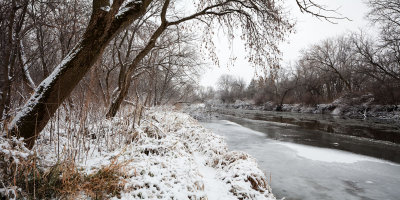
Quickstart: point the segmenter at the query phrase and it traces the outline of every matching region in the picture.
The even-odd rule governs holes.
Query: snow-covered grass
[[[114,184],[112,188],[116,192],[107,192],[112,194],[102,194],[102,197],[107,197],[113,199],[275,199],[267,183],[267,179],[263,172],[258,168],[256,160],[246,153],[241,152],[229,151],[223,138],[214,134],[200,125],[197,121],[188,115],[163,108],[153,108],[145,112],[142,122],[133,129],[132,116],[128,114],[111,120],[95,121],[91,123],[80,123],[74,126],[68,124],[55,128],[48,128],[40,137],[33,151],[25,149],[14,149],[23,152],[20,157],[27,158],[31,155],[35,155],[36,167],[45,173],[61,163],[73,162],[75,170],[71,175],[83,178],[75,179],[76,185],[83,184],[86,190],[76,190],[74,198],[85,198],[94,195],[89,190],[97,186],[86,184],[91,177],[110,169],[114,170],[110,175],[119,175],[119,184]],[[3,155],[17,155],[17,153],[11,153],[12,146],[7,145],[10,141],[1,136],[1,163],[11,160]],[[24,190],[9,183],[8,187],[2,186],[0,191],[4,196],[6,188],[13,191]],[[65,172],[61,168],[59,177],[63,178]],[[53,129],[61,130],[57,134],[50,131]],[[64,194],[72,195],[72,191]],[[96,180],[100,182],[108,179]],[[10,159],[14,162],[18,159]]]
[[[31,156],[33,155],[33,151],[31,151],[25,147],[22,139],[11,138],[7,138],[3,133],[0,137],[0,197],[6,197],[6,199],[12,199],[17,197],[17,194],[22,190],[16,186],[16,180],[17,174],[23,170],[24,166],[27,166],[31,163],[29,161]],[[15,184],[9,184],[13,182]]]

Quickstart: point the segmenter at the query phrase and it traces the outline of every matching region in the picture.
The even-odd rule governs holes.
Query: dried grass
[[[126,167],[129,162],[130,161],[126,161],[121,163],[117,163],[115,158],[111,164],[101,168],[97,172],[86,177],[81,185],[81,187],[85,193],[94,199],[103,199],[109,196],[120,196],[120,193],[123,189],[126,182],[125,180],[120,178],[126,178],[128,169],[127,171]]]
[[[65,163],[52,167],[56,169],[50,171],[48,175],[55,174],[52,171],[58,172],[62,176],[55,180],[59,182],[58,189],[55,189],[57,196],[68,199],[76,199],[77,195],[81,195],[82,193],[88,196],[92,199],[106,199],[115,196],[119,196],[126,182],[121,178],[126,177],[126,167],[129,161],[118,163],[116,157],[109,165],[103,166],[97,171],[93,174],[87,175],[80,173],[78,169],[74,163]],[[50,177],[50,182],[52,179]]]
[[[85,195],[93,199],[106,199],[115,196],[119,196],[126,182],[125,180],[127,172],[126,166],[131,161],[117,162],[117,158],[114,158],[110,164],[102,167],[94,173],[87,175],[80,170],[73,161],[67,161],[54,165],[44,172],[38,168],[34,157],[20,163],[16,169],[15,165],[7,170],[12,173],[9,176],[9,182],[18,188],[22,188],[22,193],[15,196],[28,197],[28,199],[49,199],[53,198],[62,199],[77,199],[81,195]]]

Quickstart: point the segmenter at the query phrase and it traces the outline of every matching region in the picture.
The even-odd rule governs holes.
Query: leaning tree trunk
[[[144,59],[147,54],[153,49],[155,45],[157,40],[168,27],[171,24],[167,22],[166,17],[166,12],[170,1],[166,0],[164,3],[161,13],[161,23],[160,25],[153,34],[146,45],[137,55],[129,66],[127,70],[123,79],[123,83],[121,85],[118,89],[117,97],[112,101],[108,111],[106,115],[107,118],[110,118],[115,117],[116,114],[119,109],[122,102],[125,97],[128,93],[130,85],[132,75],[135,71],[140,62]]]
[[[149,41],[143,50],[140,51],[138,55],[137,55],[129,66],[125,74],[125,77],[123,78],[123,82],[118,90],[116,98],[112,101],[108,111],[106,115],[107,118],[110,118],[115,117],[116,114],[119,109],[121,104],[128,93],[130,85],[131,85],[131,78],[132,74],[136,71],[137,67],[147,54],[152,50],[156,43],[156,41],[166,29],[167,28],[167,24],[163,22],[159,27],[153,34]]]
[[[36,88],[35,92],[24,106],[22,110],[16,115],[11,124],[9,132],[13,135],[19,137],[23,137],[27,147],[32,148],[39,134],[56,111],[61,103],[67,98],[75,87],[102,54],[105,48],[113,37],[124,27],[144,14],[151,0],[143,0],[142,2],[130,4],[127,9],[120,9],[124,0],[115,0],[109,11],[109,0],[93,0],[93,9],[91,18],[87,28],[81,40],[67,55],[63,60],[47,78]],[[122,13],[118,13],[119,10],[126,10]]]

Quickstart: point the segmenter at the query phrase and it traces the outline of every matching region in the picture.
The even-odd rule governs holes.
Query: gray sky
[[[326,38],[338,36],[347,32],[358,31],[361,29],[371,34],[376,34],[376,28],[371,25],[365,17],[368,11],[368,6],[364,3],[364,0],[315,0],[314,2],[332,9],[337,9],[340,14],[352,20],[353,21],[343,20],[338,20],[336,25],[319,19],[310,15],[301,13],[295,3],[295,0],[288,0],[287,7],[291,13],[291,17],[297,21],[296,28],[295,26],[296,32],[288,37],[287,42],[282,43],[281,45],[283,64],[291,62],[297,59],[300,50],[305,48]],[[244,57],[245,54],[242,41],[236,40],[233,44],[233,48],[231,49],[226,45],[227,41],[221,33],[217,38],[217,54],[221,63],[219,67],[211,67],[205,71],[204,75],[202,76],[200,84],[204,86],[215,86],[220,75],[225,74],[230,74],[237,77],[241,77],[248,83],[255,74],[255,69],[249,65]],[[234,55],[237,59],[233,66],[231,65],[227,66],[227,61],[230,54]]]

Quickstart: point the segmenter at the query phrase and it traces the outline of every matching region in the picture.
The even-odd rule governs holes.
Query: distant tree
[[[299,76],[292,71],[290,70],[281,69],[283,70],[280,70],[279,79],[277,82],[277,91],[278,105],[276,109],[278,111],[282,110],[283,104],[285,100],[290,94],[292,92],[299,87]]]
[[[245,96],[246,83],[243,78],[239,77],[234,81],[232,91],[233,94],[232,94],[236,100],[243,100]]]
[[[215,96],[216,92],[213,87],[209,86],[205,88],[202,87],[200,90],[201,91],[199,95],[202,102],[204,102],[208,100],[213,100]]]
[[[384,48],[377,42],[372,39],[361,33],[362,34],[353,34],[353,42],[354,50],[356,54],[355,56],[358,62],[358,67],[355,71],[359,74],[365,75],[369,79],[364,81],[363,90],[375,94],[376,101],[382,103],[392,103],[396,104],[400,99],[400,79],[399,69],[400,71],[399,63],[393,60],[392,52],[390,52]]]
[[[352,77],[352,70],[354,63],[352,59],[353,58],[350,44],[349,39],[343,37],[331,39],[324,40],[322,43],[314,45],[310,48],[302,52],[303,59],[311,66],[316,70],[319,70],[331,73],[337,77],[345,86],[350,93],[352,90],[352,85],[351,81]]]
[[[400,0],[368,0],[367,3],[371,9],[368,15],[368,17],[370,20],[378,25],[381,31],[381,35],[380,36],[383,43],[382,46],[390,48],[394,51],[399,52],[400,34],[400,9],[399,11],[400,4]]]
[[[370,20],[378,25],[381,31],[380,34],[381,43],[378,48],[379,53],[378,57],[382,60],[376,60],[376,56],[368,54],[372,53],[365,48],[359,47],[359,52],[363,52],[365,58],[378,70],[390,76],[398,81],[400,80],[400,8],[400,0],[369,0],[368,5],[372,8],[368,16]]]
[[[369,84],[369,90],[375,94],[377,100],[381,101],[381,103],[392,103],[397,104],[400,100],[400,20],[400,0],[384,0],[380,1],[376,0],[369,0],[367,3],[371,9],[367,17],[380,28],[379,40],[371,39],[363,33],[357,34],[353,34],[353,43],[360,67],[358,71],[374,79],[375,81]]]
[[[225,103],[229,103],[234,101],[232,94],[231,96],[232,89],[235,79],[232,75],[224,74],[218,78],[217,85],[219,91],[219,95],[222,102]]]
[[[232,103],[236,100],[242,100],[244,99],[246,94],[245,93],[246,85],[245,81],[241,78],[235,78],[234,76],[226,74],[224,74],[219,77],[217,84],[218,88],[219,96],[222,102],[227,103]]]
[[[252,78],[249,84],[246,89],[246,94],[245,94],[247,99],[253,99],[253,98],[257,92],[257,80],[254,78]]]

